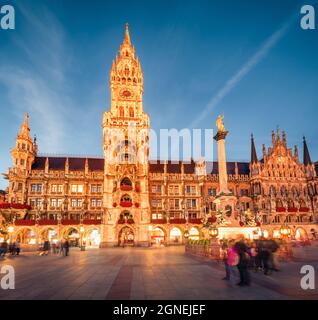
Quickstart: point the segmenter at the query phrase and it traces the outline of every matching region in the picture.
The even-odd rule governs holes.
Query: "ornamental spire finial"
[[[131,44],[129,32],[129,25],[130,24],[126,23],[125,35],[124,42],[125,43],[129,44],[130,46]]]

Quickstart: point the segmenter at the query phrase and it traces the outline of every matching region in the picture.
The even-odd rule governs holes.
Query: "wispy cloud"
[[[235,73],[225,84],[210,100],[206,106],[198,116],[193,120],[189,126],[189,128],[196,128],[200,123],[204,119],[209,116],[212,110],[233,90],[239,83],[259,62],[263,60],[268,53],[279,41],[287,32],[291,25],[294,20],[295,16],[294,15],[267,39],[256,53]]]
[[[65,75],[69,62],[70,53],[67,45],[64,32],[58,20],[44,8],[36,14],[33,9],[28,9],[20,3],[16,6],[26,22],[22,32],[15,31],[14,43],[17,49],[23,54],[25,58],[17,60],[6,58],[1,60],[6,62],[6,64],[0,64],[0,85],[5,86],[8,100],[12,111],[20,120],[23,116],[24,112],[29,112],[32,125],[32,132],[36,132],[39,138],[40,146],[40,150],[51,152],[63,149],[63,137],[65,134],[65,110],[72,105],[72,101],[68,96],[65,83]]]

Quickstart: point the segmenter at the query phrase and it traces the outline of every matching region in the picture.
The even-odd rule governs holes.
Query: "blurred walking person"
[[[248,249],[246,245],[242,240],[235,245],[239,257],[239,261],[237,267],[239,272],[240,278],[240,282],[236,285],[243,286],[249,286],[250,284],[250,277],[248,268],[250,259],[248,252]]]
[[[69,255],[69,249],[70,245],[68,240],[66,240],[63,245],[64,249],[64,255],[67,256]]]
[[[225,270],[226,268],[226,277],[222,279],[224,280],[228,280],[234,283],[235,277],[235,271],[236,267],[239,262],[239,256],[236,249],[234,245],[234,241],[230,239],[226,253]]]
[[[43,254],[41,255],[48,255],[48,254],[50,250],[50,242],[47,240],[45,240],[43,246]]]
[[[15,243],[15,252],[18,257],[20,254],[21,249],[20,246],[20,242],[17,240]]]

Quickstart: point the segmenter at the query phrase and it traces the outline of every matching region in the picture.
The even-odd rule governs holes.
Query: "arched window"
[[[129,117],[134,117],[134,110],[131,106],[129,109]]]
[[[129,178],[125,177],[124,180],[123,178],[120,184],[120,187],[122,191],[131,191],[132,189],[132,184]]]
[[[282,186],[281,189],[281,194],[282,196],[286,196],[287,194],[287,190],[285,186]]]
[[[126,194],[122,196],[120,201],[123,202],[132,202],[132,201],[131,197],[127,194]]]
[[[182,240],[182,234],[180,229],[176,227],[175,227],[171,229],[170,234],[170,241],[176,243],[180,243]]]
[[[127,177],[126,177],[122,179],[121,184],[122,185],[124,185],[131,186],[132,184],[129,178]]]
[[[294,203],[290,198],[288,201],[288,208],[294,208]]]
[[[278,208],[282,208],[283,206],[282,201],[279,199],[277,199],[276,204],[277,209]]]

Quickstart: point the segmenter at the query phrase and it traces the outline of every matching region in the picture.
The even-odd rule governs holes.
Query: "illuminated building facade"
[[[219,166],[221,162],[207,163],[200,161],[192,162],[149,161],[149,116],[143,110],[143,75],[141,66],[130,39],[127,25],[125,37],[111,69],[110,76],[111,101],[109,110],[103,114],[103,158],[39,156],[37,142],[31,139],[27,113],[16,141],[16,146],[11,151],[13,164],[6,176],[9,182],[8,193],[8,204],[0,206],[2,213],[14,226],[14,238],[18,238],[22,243],[37,244],[47,238],[51,240],[68,238],[76,242],[80,241],[93,246],[113,246],[122,244],[146,246],[150,243],[183,244],[185,231],[193,238],[199,238],[203,233],[201,220],[204,214],[214,215],[217,209],[217,199],[220,192]],[[317,229],[318,185],[316,174],[318,167],[311,160],[305,139],[303,163],[299,159],[297,146],[294,151],[288,148],[285,133],[272,133],[272,146],[266,149],[264,145],[262,158],[258,161],[253,136],[251,140],[251,162],[225,162],[227,187],[232,197],[233,215],[239,223],[243,213],[249,210],[258,217],[263,235],[275,236],[283,223],[289,223],[296,238],[308,238]]]

